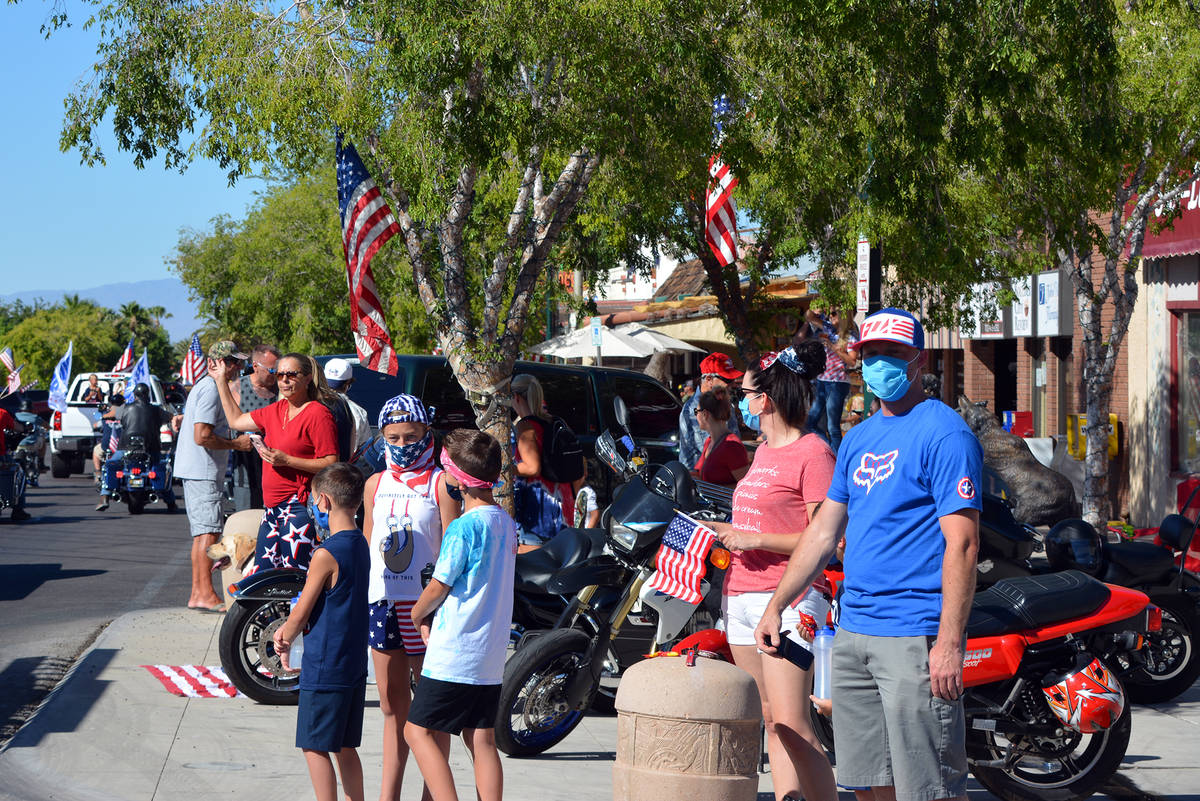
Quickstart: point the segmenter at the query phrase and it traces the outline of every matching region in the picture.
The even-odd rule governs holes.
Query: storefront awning
[[[1200,253],[1200,180],[1192,182],[1179,201],[1181,212],[1175,219],[1171,227],[1154,234],[1148,230],[1145,239],[1141,256],[1147,260]],[[1151,229],[1157,223],[1161,224],[1165,217],[1151,215],[1150,222]]]

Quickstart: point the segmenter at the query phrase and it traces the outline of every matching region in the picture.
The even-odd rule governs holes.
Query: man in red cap
[[[696,412],[699,395],[716,388],[725,388],[728,393],[730,384],[740,381],[744,372],[735,369],[731,356],[718,352],[714,352],[705,357],[700,364],[701,376],[699,390],[686,400],[680,415],[679,437],[680,447],[680,461],[689,468],[694,467],[703,450],[704,443],[708,435],[697,423]],[[740,431],[737,414],[731,398],[731,413],[728,425],[731,432],[740,436]]]

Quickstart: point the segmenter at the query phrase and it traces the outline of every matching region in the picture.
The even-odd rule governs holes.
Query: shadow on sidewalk
[[[24,748],[37,747],[46,734],[73,732],[78,728],[96,701],[100,698],[111,682],[99,679],[99,674],[113,661],[118,651],[114,649],[94,649],[79,661],[65,679],[49,692],[50,704],[15,736],[7,748]],[[0,676],[0,685],[25,682],[37,692],[36,684],[40,671],[49,672],[56,666],[50,663],[61,661],[49,658],[16,659]]]

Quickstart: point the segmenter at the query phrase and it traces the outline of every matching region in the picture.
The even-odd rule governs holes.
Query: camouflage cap
[[[239,351],[237,346],[233,341],[227,340],[221,340],[210,346],[208,353],[208,358],[216,360],[229,358],[241,360],[245,360],[249,358],[247,354]]]

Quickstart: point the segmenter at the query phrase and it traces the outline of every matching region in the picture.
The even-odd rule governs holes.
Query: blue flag
[[[66,396],[69,388],[72,369],[73,341],[71,341],[65,354],[57,364],[51,382],[49,390],[48,404],[54,411],[65,412],[67,408]]]
[[[126,384],[126,397],[130,398],[134,389],[138,383],[144,383],[149,386],[151,382],[148,366],[148,360],[147,351],[144,349],[142,354],[135,365]]]

